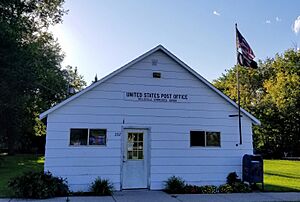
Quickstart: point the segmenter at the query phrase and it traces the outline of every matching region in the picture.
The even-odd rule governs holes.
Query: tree
[[[64,76],[66,81],[68,81],[68,84],[74,88],[75,90],[75,92],[77,92],[83,89],[87,84],[83,79],[83,76],[78,74],[78,72],[77,67],[73,68],[73,67],[69,65],[63,70],[64,72]]]
[[[280,122],[276,130],[272,130],[274,134],[277,134],[277,140],[276,148],[282,153],[286,153],[290,155],[299,156],[300,154],[300,51],[289,50],[284,53],[284,56],[277,55],[272,65],[275,72],[272,77],[264,82],[264,86],[266,90],[265,102],[270,103],[276,110],[277,114],[277,118]]]
[[[61,51],[59,44],[48,31],[49,26],[62,22],[62,17],[67,11],[62,8],[64,0],[48,0],[44,1],[36,0],[2,0],[0,3],[0,138],[1,142],[7,144],[10,153],[14,153],[17,150],[23,149],[28,150],[31,146],[30,142],[33,136],[38,129],[42,130],[45,127],[38,121],[37,116],[40,112],[45,110],[64,99],[68,96],[67,91],[68,81],[66,78],[66,72],[62,70],[61,65],[64,56]]]
[[[241,106],[249,111],[261,120],[262,126],[254,128],[254,146],[256,150],[266,155],[274,157],[282,157],[285,153],[296,156],[300,154],[300,107],[299,103],[300,95],[300,52],[295,50],[287,50],[281,55],[277,54],[274,58],[267,58],[264,62],[260,61],[258,70],[256,70],[240,67],[241,104]],[[214,81],[214,85],[235,101],[237,97],[236,88],[236,66],[227,71],[221,77]]]

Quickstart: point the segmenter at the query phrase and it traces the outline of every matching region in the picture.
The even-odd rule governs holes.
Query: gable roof
[[[126,69],[131,66],[142,60],[153,53],[159,50],[163,52],[167,55],[174,60],[189,72],[201,81],[211,89],[235,107],[238,108],[238,105],[232,100],[220,91],[215,87],[208,81],[203,77],[187,65],[179,59],[173,54],[161,45],[159,45],[154,48],[135,59],[118,69],[94,83],[81,91],[65,100],[44,112],[39,115],[40,119],[44,118],[49,114],[75,99],[85,93],[91,90],[107,80],[118,74]],[[248,112],[245,110],[241,108],[241,112],[243,113],[250,118],[255,125],[261,125],[260,121]]]

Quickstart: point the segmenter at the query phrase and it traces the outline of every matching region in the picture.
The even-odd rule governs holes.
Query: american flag
[[[241,34],[237,28],[236,29],[236,42],[237,48],[239,52],[238,54],[238,58],[237,59],[240,65],[255,68],[257,68],[257,63],[253,60],[255,57],[253,50],[251,48],[248,43],[245,39]]]

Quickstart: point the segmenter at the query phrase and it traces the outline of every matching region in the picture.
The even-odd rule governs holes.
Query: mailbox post
[[[258,155],[249,155],[247,154],[243,156],[243,181],[245,181],[249,183],[249,184],[258,183],[262,183],[262,188],[264,191],[263,172],[263,161],[262,156]]]

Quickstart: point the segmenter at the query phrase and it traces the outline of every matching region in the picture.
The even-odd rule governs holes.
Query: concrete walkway
[[[219,194],[191,194],[173,195],[169,195],[161,191],[135,190],[129,191],[115,192],[113,196],[97,197],[69,197],[69,202],[83,202],[85,201],[94,202],[98,201],[103,202],[258,202],[291,201],[300,201],[300,192],[269,193],[251,193]],[[65,202],[67,197],[61,197],[59,198],[55,198],[43,200],[31,200],[9,199],[0,199],[0,202],[27,202],[31,201],[38,202]]]

